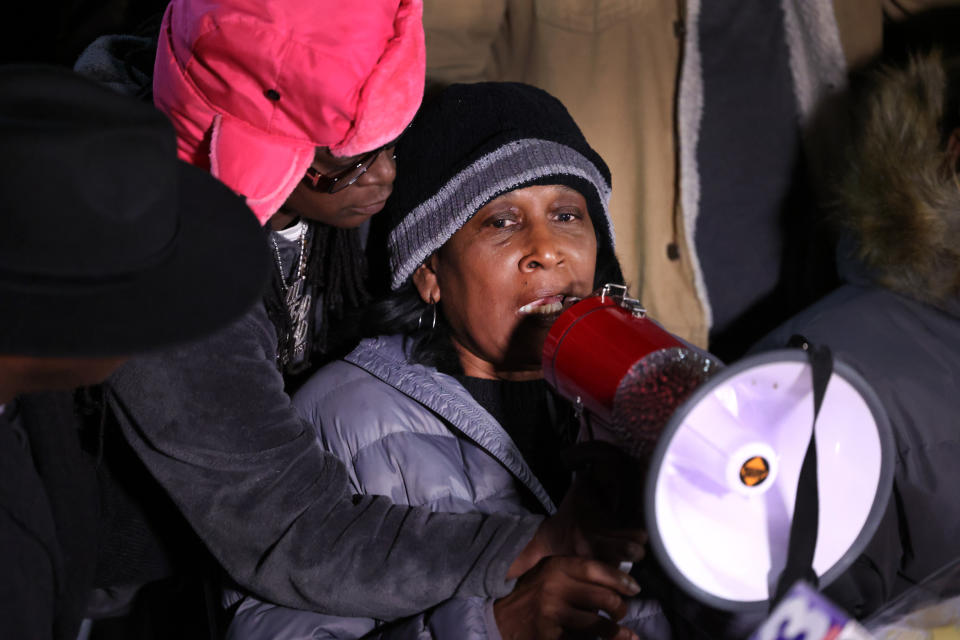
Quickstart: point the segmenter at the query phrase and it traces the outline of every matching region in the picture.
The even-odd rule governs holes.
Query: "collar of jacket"
[[[484,409],[475,400],[457,380],[430,367],[409,362],[403,346],[403,336],[394,335],[362,340],[356,349],[344,358],[400,392],[433,411],[458,431],[489,453],[502,464],[529,489],[549,515],[556,511],[556,506],[523,458],[517,446],[498,422]]]

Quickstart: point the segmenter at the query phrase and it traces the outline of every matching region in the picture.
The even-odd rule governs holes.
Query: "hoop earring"
[[[436,303],[430,301],[429,305],[429,309],[432,313],[430,325],[430,330],[431,332],[435,329],[437,320],[437,316]],[[424,324],[424,314],[428,311],[425,309],[418,318],[418,325],[417,329],[419,332]]]

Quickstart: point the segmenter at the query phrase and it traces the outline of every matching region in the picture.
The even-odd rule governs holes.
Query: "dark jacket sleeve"
[[[504,575],[513,559],[531,538],[541,518],[475,514],[440,514],[421,508],[397,507],[381,496],[351,496],[343,464],[320,448],[313,430],[297,417],[273,363],[277,338],[261,304],[238,322],[201,342],[131,361],[110,380],[110,400],[127,439],[158,481],[164,486],[196,532],[233,579],[262,598],[288,606],[341,615],[391,619],[416,613],[454,596],[500,597],[510,589]]]

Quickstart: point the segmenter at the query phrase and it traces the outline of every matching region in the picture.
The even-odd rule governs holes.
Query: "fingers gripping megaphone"
[[[542,356],[546,381],[583,411],[587,422],[601,425],[619,446],[648,466],[643,507],[652,550],[672,580],[695,598],[711,606],[731,611],[764,610],[788,585],[783,580],[804,577],[825,587],[847,568],[869,542],[885,510],[892,489],[894,447],[887,417],[874,391],[850,366],[832,358],[826,349],[775,351],[753,356],[725,368],[714,356],[680,340],[652,321],[622,287],[607,285],[599,293],[575,304],[561,314],[548,333]]]

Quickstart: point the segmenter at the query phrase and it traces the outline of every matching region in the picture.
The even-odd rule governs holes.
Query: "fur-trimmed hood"
[[[934,53],[915,57],[905,67],[879,69],[858,113],[860,125],[847,173],[840,186],[840,205],[836,218],[839,225],[857,244],[856,255],[877,283],[898,293],[942,307],[950,306],[960,293],[960,182],[947,155],[943,128],[948,90],[948,73],[941,55]]]

